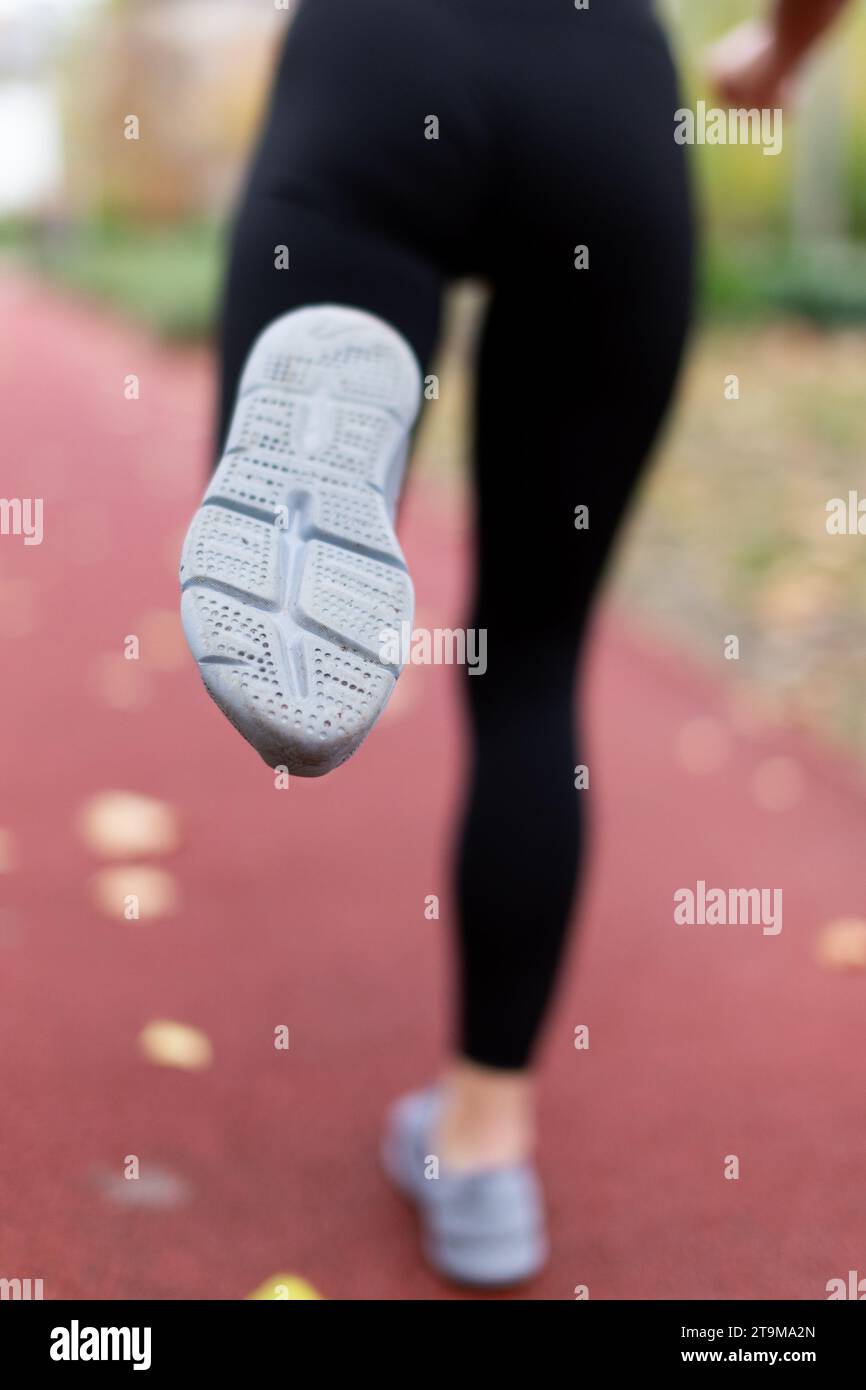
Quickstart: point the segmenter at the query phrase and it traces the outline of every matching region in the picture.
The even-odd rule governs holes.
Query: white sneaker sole
[[[269,765],[303,776],[323,776],[354,753],[386,706],[401,669],[383,643],[384,634],[412,622],[414,594],[392,523],[412,429],[421,402],[421,377],[414,354],[398,332],[375,316],[336,305],[297,309],[270,324],[254,345],[246,364],[224,454],[186,536],[181,560],[182,618],[186,637],[207,689],[222,711]]]

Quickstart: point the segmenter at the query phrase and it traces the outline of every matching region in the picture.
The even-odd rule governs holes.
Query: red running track
[[[207,700],[193,666],[150,644],[112,702],[125,636],[153,630],[152,611],[175,611],[179,538],[198,493],[209,433],[207,359],[168,352],[114,322],[17,280],[2,281],[5,495],[44,498],[44,544],[0,536],[0,618],[4,655],[0,826],[6,830],[0,925],[0,1277],[43,1277],[46,1297],[239,1299],[280,1270],[303,1275],[329,1300],[465,1298],[425,1271],[410,1216],[377,1169],[377,1129],[387,1101],[433,1074],[442,1037],[449,907],[448,837],[461,774],[460,728],[453,670],[410,668],[385,719],[356,759],[329,779],[275,791],[271,775]],[[569,1300],[585,1284],[592,1298],[823,1298],[828,1279],[866,1268],[863,1209],[866,975],[823,970],[814,957],[820,927],[834,917],[865,914],[862,866],[866,797],[858,777],[790,734],[740,734],[729,723],[725,693],[674,653],[660,654],[604,619],[594,651],[588,687],[597,850],[577,948],[548,1033],[542,1082],[543,1163],[555,1245],[548,1273],[516,1297]],[[148,860],[171,871],[181,898],[176,912],[150,921],[120,922],[98,911],[90,882],[103,861],[82,842],[75,820],[85,799],[111,788],[147,794],[172,805],[182,828],[177,852]],[[466,528],[448,497],[429,487],[411,496],[403,532],[426,625],[460,621]],[[715,885],[783,888],[784,931],[673,925],[673,891],[701,879]],[[196,1072],[155,1065],[140,1052],[139,1032],[152,1019],[174,1019],[201,1029],[213,1045],[212,1065]],[[804,793],[786,812],[762,810],[751,791],[756,767],[780,753],[799,763]],[[729,745],[716,770],[697,777],[675,754],[682,727],[701,715],[718,719]],[[140,1157],[141,1185],[121,1180],[125,1155]],[[290,1051],[273,1050],[274,1027],[290,1026]],[[424,899],[441,895],[441,921],[425,920]],[[574,1050],[574,1027],[589,1025],[590,1050]],[[140,376],[140,400],[124,400],[124,378]],[[723,1179],[728,1154],[740,1157],[740,1180]]]

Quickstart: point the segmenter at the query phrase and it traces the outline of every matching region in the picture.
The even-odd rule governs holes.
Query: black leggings
[[[465,679],[472,737],[469,788],[456,862],[460,979],[458,1045],[464,1056],[497,1068],[520,1068],[529,1060],[561,957],[582,852],[581,810],[592,791],[575,790],[575,766],[588,760],[573,727],[575,670],[590,607],[615,534],[669,400],[689,315],[691,271],[690,207],[682,149],[674,142],[675,76],[665,39],[644,0],[592,0],[588,11],[559,0],[302,0],[281,59],[265,128],[236,224],[224,313],[222,431],[230,413],[242,364],[256,334],[274,317],[301,304],[342,303],[375,313],[401,330],[426,368],[436,341],[443,288],[456,277],[482,276],[493,290],[480,351],[476,420],[477,572],[470,627],[487,629],[488,673]],[[289,269],[275,269],[275,247],[288,247]],[[588,507],[588,529],[574,525],[578,506]]]

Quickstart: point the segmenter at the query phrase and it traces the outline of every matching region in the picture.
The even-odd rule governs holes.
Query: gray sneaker
[[[523,1282],[538,1273],[547,1260],[548,1246],[540,1185],[534,1166],[527,1163],[468,1172],[450,1172],[440,1166],[431,1148],[431,1138],[440,1101],[439,1091],[433,1089],[409,1095],[397,1103],[389,1114],[382,1150],[385,1172],[402,1193],[416,1203],[423,1226],[424,1248],[428,1261],[438,1272],[463,1284],[492,1288]]]
[[[257,339],[246,362],[224,454],[188,531],[181,561],[183,627],[206,688],[219,707],[270,766],[304,777],[319,777],[342,763],[358,748],[387,704],[404,661],[402,633],[411,630],[415,596],[393,525],[413,425],[421,399],[421,373],[410,347],[392,326],[371,315],[340,305],[301,308],[275,319]]]

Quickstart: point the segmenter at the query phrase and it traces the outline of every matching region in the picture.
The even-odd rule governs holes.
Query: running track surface
[[[46,1297],[241,1299],[279,1270],[304,1276],[329,1300],[466,1298],[428,1273],[419,1258],[412,1215],[388,1189],[376,1164],[379,1119],[388,1100],[433,1075],[442,1038],[449,920],[448,838],[462,767],[459,710],[453,669],[410,668],[390,712],[355,760],[328,779],[275,791],[271,775],[209,702],[189,662],[139,663],[140,690],[106,705],[104,672],[154,611],[176,609],[179,538],[199,491],[208,438],[210,378],[206,357],[168,352],[114,322],[17,280],[0,283],[7,328],[2,346],[4,495],[44,498],[44,544],[0,538],[4,666],[0,811],[9,870],[0,877],[0,1276],[44,1278]],[[547,1036],[542,1095],[543,1163],[555,1246],[548,1273],[514,1297],[569,1300],[585,1284],[592,1298],[823,1298],[827,1280],[864,1267],[864,974],[822,969],[814,948],[824,922],[864,912],[862,867],[866,798],[853,772],[788,734],[743,735],[729,726],[725,693],[676,653],[662,654],[603,618],[587,680],[597,850],[577,948]],[[81,841],[75,820],[85,799],[111,788],[151,795],[171,805],[181,825],[178,851],[155,859],[177,882],[179,909],[154,921],[118,922],[94,906],[91,883],[101,859]],[[402,531],[426,626],[459,623],[466,570],[466,524],[446,495],[428,486],[411,495]],[[712,885],[783,888],[784,930],[774,938],[753,927],[675,927],[671,895],[701,878]],[[139,1032],[152,1019],[180,1020],[208,1035],[213,1064],[196,1072],[153,1064],[140,1051]],[[763,811],[750,791],[756,766],[781,753],[798,761],[805,794],[786,812]],[[717,770],[696,777],[675,755],[683,725],[701,716],[719,720],[731,743]],[[119,1177],[127,1154],[141,1159],[141,1199]],[[273,1049],[274,1027],[290,1026],[290,1051]],[[140,400],[124,400],[124,377],[140,376]],[[441,896],[441,920],[424,919],[428,894]],[[723,1179],[725,1155],[740,1158],[740,1180]],[[572,1046],[578,1024],[590,1027],[589,1051]]]

